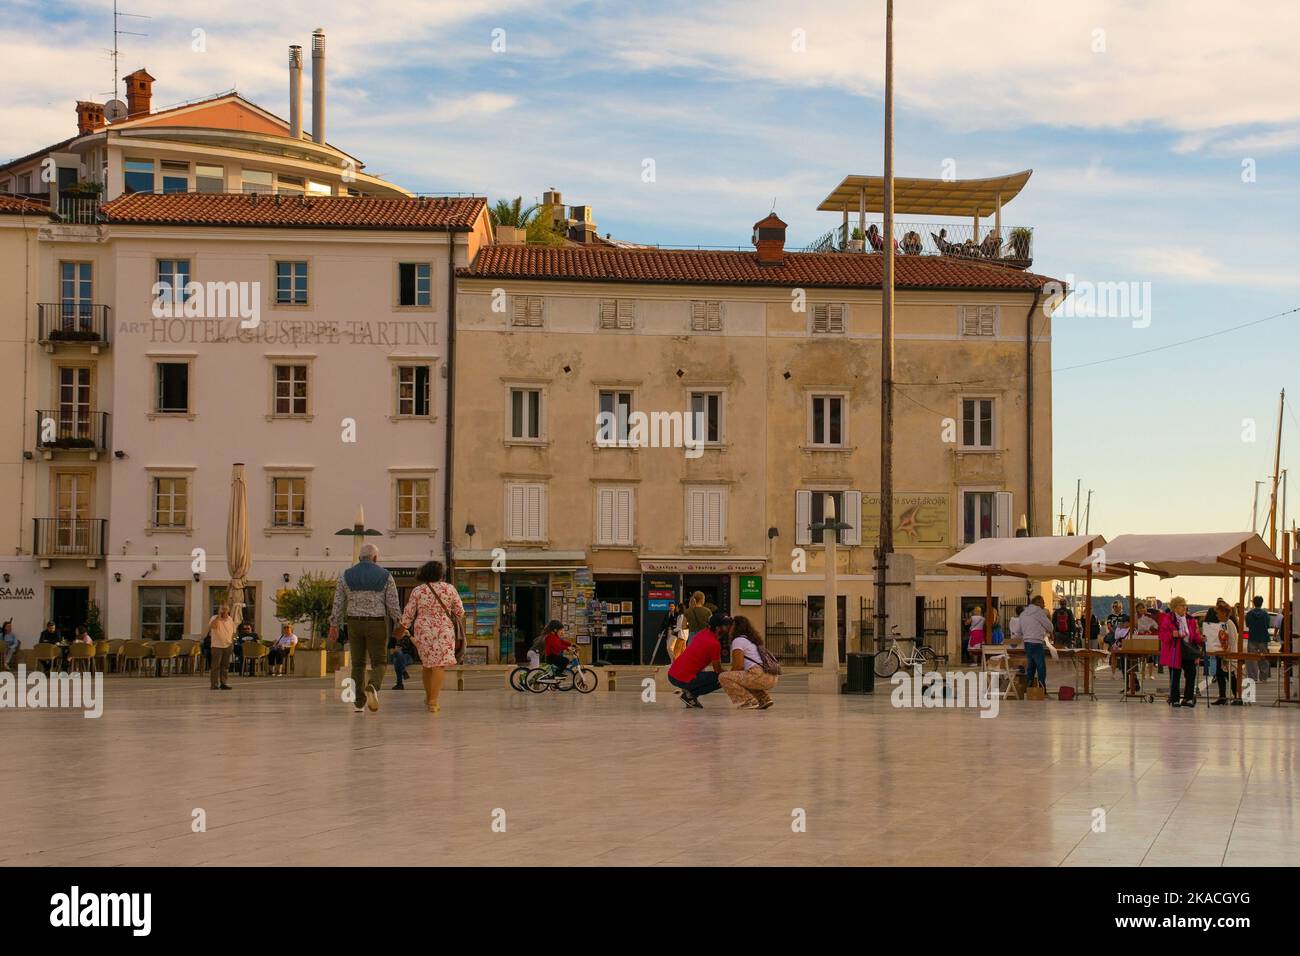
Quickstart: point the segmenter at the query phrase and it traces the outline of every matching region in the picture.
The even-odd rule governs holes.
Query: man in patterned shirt
[[[388,619],[394,623],[394,636],[401,636],[401,610],[396,586],[391,574],[378,564],[379,550],[374,544],[367,543],[360,548],[359,562],[345,571],[337,582],[330,622],[329,639],[337,642],[339,624],[346,618],[352,662],[351,675],[355,692],[354,713],[362,713],[363,705],[373,712],[379,709],[378,690],[382,683],[387,655]],[[370,665],[370,678],[366,680],[366,660],[368,656]],[[364,705],[362,696],[358,691],[364,686]]]

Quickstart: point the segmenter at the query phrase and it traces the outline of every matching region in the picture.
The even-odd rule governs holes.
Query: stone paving
[[[67,710],[0,710],[1,865],[406,864],[644,865],[731,864],[1211,866],[1292,864],[1300,859],[1300,713],[1270,706],[1183,709],[1120,701],[1006,702],[994,720],[972,710],[894,709],[882,687],[871,697],[831,697],[776,691],[777,705],[766,712],[734,710],[721,692],[704,698],[705,709],[688,711],[669,692],[646,704],[636,689],[533,696],[496,688],[445,692],[441,714],[426,713],[417,685],[383,695],[380,713],[355,716],[328,682],[296,678],[237,680],[231,693],[209,692],[205,677],[142,678],[110,676],[102,719]],[[199,809],[207,831],[192,832]]]

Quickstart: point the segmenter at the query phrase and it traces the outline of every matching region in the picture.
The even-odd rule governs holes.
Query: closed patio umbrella
[[[243,463],[236,463],[233,467],[226,546],[228,570],[230,577],[227,593],[227,602],[231,607],[232,615],[237,626],[242,622],[245,584],[250,565],[247,517],[247,489]]]

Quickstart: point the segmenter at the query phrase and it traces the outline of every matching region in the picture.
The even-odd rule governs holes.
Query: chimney
[[[302,140],[302,49],[300,45],[290,45],[289,50],[289,82],[290,136],[295,140]]]
[[[127,118],[134,118],[141,115],[148,115],[151,110],[151,88],[155,78],[148,74],[146,70],[142,68],[124,77],[127,99]]]
[[[78,101],[76,107],[78,130],[78,135],[87,135],[105,126],[105,110],[103,105],[92,101]]]
[[[774,212],[754,225],[752,241],[757,251],[757,258],[760,266],[780,266],[784,264],[784,248],[787,226]]]
[[[325,34],[323,28],[317,28],[312,35],[312,111],[312,141],[319,144],[325,144]]]

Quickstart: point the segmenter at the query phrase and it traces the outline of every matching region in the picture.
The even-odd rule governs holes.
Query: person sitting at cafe
[[[56,644],[60,643],[60,637],[55,623],[51,621],[46,626],[39,636],[39,643],[43,643]]]
[[[299,639],[294,631],[292,621],[283,621],[281,628],[281,633],[267,655],[271,676],[282,676],[287,674],[287,664],[292,651]]]
[[[73,643],[93,644],[94,643],[88,632],[86,625],[80,625],[75,630],[75,635],[73,639]]]
[[[7,669],[9,657],[20,648],[21,643],[14,633],[12,619],[0,624],[0,670]]]
[[[257,642],[259,638],[250,622],[245,621],[239,625],[233,644],[233,662],[232,669],[239,674],[243,674],[244,660],[242,646],[243,642]]]

